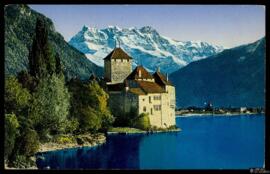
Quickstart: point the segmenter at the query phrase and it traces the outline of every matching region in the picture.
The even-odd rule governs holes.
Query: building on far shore
[[[153,74],[151,74],[142,66],[137,66],[132,72],[132,58],[120,48],[116,48],[104,58],[104,79],[106,83],[107,90],[110,96],[109,101],[109,105],[111,109],[113,114],[116,116],[122,113],[136,113],[136,115],[143,113],[148,113],[150,121],[151,126],[154,126],[164,128],[175,125],[175,88],[168,78],[168,75],[166,76],[161,73],[159,69]]]

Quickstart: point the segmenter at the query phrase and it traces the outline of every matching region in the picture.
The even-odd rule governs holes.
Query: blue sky
[[[143,26],[151,26],[157,30],[160,34],[177,40],[184,41],[192,40],[193,41],[205,41],[214,44],[221,45],[228,48],[255,41],[266,35],[265,34],[265,10],[264,6],[256,5],[30,5],[30,7],[39,12],[52,19],[54,23],[56,30],[62,34],[67,42],[68,40],[78,32],[79,32],[84,25],[91,27],[95,27],[100,29],[112,25],[122,28],[136,27],[139,28]]]

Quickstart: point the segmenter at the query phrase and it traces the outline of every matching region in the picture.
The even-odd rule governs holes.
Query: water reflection
[[[107,141],[105,144],[91,148],[84,148],[65,150],[55,151],[42,154],[46,158],[43,160],[37,160],[38,168],[44,169],[49,165],[51,169],[85,169],[89,168],[102,169],[139,169],[139,153],[140,141],[146,136],[137,134],[139,135],[132,135],[128,136],[122,135],[111,135],[107,137]]]
[[[145,135],[135,134],[137,135],[109,135],[105,144],[92,148],[85,148],[65,150],[43,153],[44,160],[37,160],[37,166],[42,169],[49,165],[51,169],[247,169],[253,167],[262,167],[264,159],[264,116],[260,115],[256,116],[247,116],[217,117],[205,116],[177,118],[176,122],[178,126],[182,128],[182,132],[172,133],[164,133]]]

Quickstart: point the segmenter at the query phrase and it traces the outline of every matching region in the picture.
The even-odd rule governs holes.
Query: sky
[[[54,23],[56,30],[63,35],[66,41],[68,41],[82,29],[83,25],[100,29],[110,26],[116,26],[123,28],[150,26],[154,28],[162,35],[180,41],[203,41],[229,48],[253,42],[265,36],[265,7],[261,5],[28,5],[33,9],[43,14],[51,19]]]

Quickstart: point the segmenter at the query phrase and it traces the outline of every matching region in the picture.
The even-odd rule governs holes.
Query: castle
[[[175,89],[172,83],[168,80],[168,76],[164,76],[158,69],[154,74],[150,74],[143,66],[137,66],[132,72],[132,58],[120,48],[116,48],[104,58],[104,78],[110,98],[109,99],[109,105],[111,109],[113,114],[117,116],[120,113],[130,113],[132,109],[137,115],[148,112],[151,126],[155,126],[161,128],[166,128],[170,126],[175,125]]]

